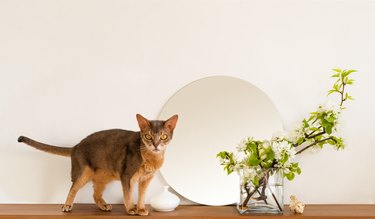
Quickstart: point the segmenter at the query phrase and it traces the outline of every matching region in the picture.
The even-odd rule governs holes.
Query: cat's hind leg
[[[90,181],[93,175],[93,171],[88,167],[84,167],[78,176],[74,177],[72,177],[72,180],[73,182],[71,187],[67,198],[65,203],[62,207],[62,211],[65,212],[69,212],[72,210],[73,204],[74,199],[78,191],[89,181]]]
[[[108,182],[103,180],[99,180],[95,178],[93,180],[94,191],[94,195],[93,195],[95,202],[100,209],[104,211],[110,211],[112,210],[112,206],[111,205],[106,203],[104,199],[102,197],[105,187]]]

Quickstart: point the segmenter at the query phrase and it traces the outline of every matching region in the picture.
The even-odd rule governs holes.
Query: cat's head
[[[147,150],[157,153],[163,152],[168,144],[171,140],[173,136],[173,131],[176,125],[178,119],[178,115],[173,116],[167,120],[163,121],[164,120],[149,120],[145,118],[139,114],[136,115],[140,131],[141,139],[143,143]]]

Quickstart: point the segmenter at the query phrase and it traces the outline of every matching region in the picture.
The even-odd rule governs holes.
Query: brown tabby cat
[[[164,153],[167,145],[172,138],[174,129],[179,116],[175,115],[165,121],[156,120],[150,121],[138,114],[136,116],[140,128],[140,132],[136,132],[117,129],[100,131],[90,135],[84,139],[78,144],[71,148],[60,147],[44,144],[22,136],[18,137],[18,142],[23,142],[37,149],[50,153],[65,156],[70,156],[72,165],[71,174],[72,185],[65,203],[62,207],[62,212],[68,212],[72,210],[73,202],[76,194],[88,181],[92,180],[94,187],[94,199],[98,207],[104,211],[110,211],[113,207],[104,201],[102,197],[106,184],[114,180],[121,180],[123,191],[124,203],[127,213],[131,215],[149,215],[144,203],[145,193],[148,186],[155,173],[162,165],[164,158]],[[139,183],[138,202],[136,206],[133,202],[133,188],[136,183]]]

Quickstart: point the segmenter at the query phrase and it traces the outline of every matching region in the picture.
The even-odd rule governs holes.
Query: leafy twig
[[[329,140],[334,140],[335,142],[335,140],[332,136],[318,141],[316,141],[312,143],[300,150],[301,151],[296,152],[296,154],[299,154],[311,147],[318,144]]]
[[[336,125],[335,121],[337,118],[331,113],[330,117],[327,112],[312,112],[310,117],[308,120],[304,120],[304,128],[310,129],[312,131],[308,134],[305,133],[304,138],[300,139],[298,142],[293,144],[294,147],[297,147],[308,141],[312,139],[315,141],[295,154],[299,154],[311,147],[318,144],[323,145],[330,140],[333,140],[337,144],[336,137],[332,136],[332,130]],[[337,79],[334,84],[332,89],[328,91],[328,95],[334,93],[338,93],[340,96],[340,105],[339,103],[340,111],[344,109],[343,105],[345,101],[354,99],[345,91],[346,86],[353,84],[354,80],[349,78],[349,75],[357,70],[349,70],[333,69],[336,73],[331,76]],[[314,124],[319,121],[319,125],[317,128]],[[335,146],[338,148],[342,146],[341,144],[337,145]],[[321,139],[321,136],[327,136],[323,139]]]
[[[301,170],[298,165],[298,162],[292,162],[291,159],[295,154],[300,154],[313,146],[318,145],[322,148],[326,144],[332,145],[339,149],[344,148],[343,139],[334,135],[337,128],[337,122],[338,116],[344,108],[343,105],[348,100],[354,100],[346,91],[347,86],[353,84],[354,80],[348,76],[357,70],[350,70],[332,69],[336,72],[331,76],[337,79],[334,83],[332,89],[328,91],[328,95],[334,93],[338,93],[340,97],[338,109],[320,106],[317,111],[311,112],[309,118],[303,120],[300,127],[294,130],[286,136],[277,136],[269,141],[265,140],[261,141],[250,138],[245,139],[238,147],[239,152],[246,156],[240,159],[231,152],[223,151],[217,154],[221,164],[227,172],[229,174],[239,170],[246,170],[242,176],[243,184],[246,194],[246,198],[239,206],[245,208],[255,192],[260,193],[262,200],[265,199],[264,190],[267,186],[269,171],[275,169],[282,172],[280,173],[289,180],[293,180],[296,174],[300,174]],[[281,211],[282,209],[271,190],[272,195]],[[304,147],[295,153],[295,147]],[[263,185],[262,193],[258,190]],[[307,146],[303,146],[306,142]]]

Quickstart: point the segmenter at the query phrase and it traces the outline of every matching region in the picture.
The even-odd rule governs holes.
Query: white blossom
[[[296,144],[300,138],[304,137],[305,132],[304,129],[302,122],[301,124],[295,126],[295,128],[286,135],[286,139],[294,144]]]
[[[284,174],[286,174],[290,173],[290,170],[288,168],[284,168],[283,170]]]
[[[240,174],[242,179],[241,179],[243,183],[248,183],[253,180],[256,175],[257,177],[257,172],[256,168],[251,168],[247,166],[244,166],[241,170],[241,174]]]
[[[269,142],[271,141],[264,140],[263,142],[263,146],[266,150],[267,149],[269,148],[271,143]]]
[[[290,170],[288,169],[291,165],[291,159],[290,158],[281,166],[284,168]]]
[[[249,139],[247,138],[244,139],[238,144],[236,148],[238,152],[243,152],[246,148],[246,144]]]
[[[275,155],[276,163],[277,161],[276,166],[278,168],[285,168],[290,167],[291,163],[291,160],[293,160],[295,156],[296,152],[295,148],[291,145],[290,144],[288,141],[284,140],[285,141],[273,142],[271,146],[273,151]],[[283,163],[282,161],[285,155],[289,156],[288,157],[288,160]]]
[[[331,101],[328,101],[327,103],[323,105],[319,105],[318,108],[317,112],[320,113],[327,112],[331,112],[336,115],[340,113],[341,109],[340,106]]]
[[[289,159],[289,160],[293,160],[295,158],[296,152],[295,147],[291,146],[286,150],[287,155],[288,153]]]
[[[290,144],[286,141],[279,141],[281,142],[275,141],[277,142],[273,142],[271,146],[273,151],[275,155],[275,159],[277,160],[281,160],[282,159],[282,155],[285,150],[289,150],[286,148],[290,148]]]
[[[265,160],[267,158],[267,154],[263,154],[260,158],[262,159],[260,160]]]
[[[274,141],[276,141],[281,140],[286,138],[286,135],[285,131],[278,131],[274,133],[273,134],[271,140]]]

